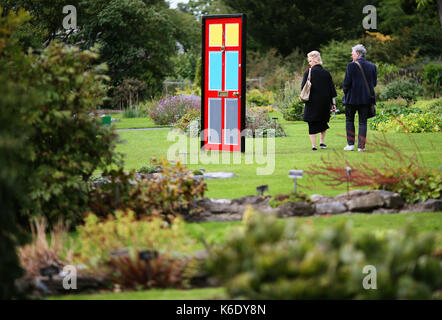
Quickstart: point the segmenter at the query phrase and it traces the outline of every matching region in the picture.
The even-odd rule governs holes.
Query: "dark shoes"
[[[320,146],[321,149],[326,149],[327,147],[325,144],[321,143]],[[318,149],[316,147],[312,147],[312,151],[317,151]]]

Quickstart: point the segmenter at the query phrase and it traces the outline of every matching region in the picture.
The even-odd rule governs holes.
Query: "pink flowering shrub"
[[[167,97],[159,102],[159,103],[150,110],[149,116],[154,120],[155,124],[162,125],[174,125],[178,120],[192,109],[200,110],[201,106],[201,98],[193,95],[188,96],[184,95],[175,96]]]

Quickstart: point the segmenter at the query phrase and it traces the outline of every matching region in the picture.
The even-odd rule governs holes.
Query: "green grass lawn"
[[[181,290],[171,289],[154,289],[142,291],[136,291],[115,293],[87,294],[70,295],[51,297],[48,300],[197,300],[220,299],[225,298],[224,288],[204,288],[202,289]]]
[[[261,164],[225,164],[186,164],[191,169],[204,168],[208,171],[228,171],[236,173],[237,178],[221,180],[208,180],[208,189],[207,196],[217,198],[236,198],[256,193],[255,186],[268,183],[270,190],[269,194],[288,193],[293,189],[293,182],[287,176],[290,169],[307,169],[311,164],[319,163],[321,157],[337,151],[342,165],[345,159],[363,161],[381,166],[387,164],[381,153],[371,147],[369,141],[380,134],[369,130],[368,137],[367,152],[363,153],[354,152],[344,153],[342,150],[346,143],[345,136],[345,121],[341,115],[330,122],[326,140],[329,149],[312,152],[306,123],[281,121],[289,137],[276,139],[275,168],[272,175],[257,175],[256,168],[265,166]],[[442,212],[435,213],[385,214],[358,214],[281,219],[277,223],[285,223],[290,220],[294,219],[300,223],[307,223],[314,228],[320,229],[344,221],[352,221],[354,234],[369,232],[380,234],[397,231],[408,222],[415,226],[419,232],[434,232],[437,236],[436,247],[442,248]],[[149,131],[134,131],[118,132],[123,143],[118,145],[117,150],[125,155],[125,169],[138,169],[149,162],[152,157],[160,158],[167,155],[168,150],[176,141],[167,139],[171,130],[151,130]],[[209,299],[223,297],[225,291],[221,288],[178,290],[151,290],[135,292],[111,293],[57,297],[54,299]],[[208,222],[204,223],[187,223],[186,228],[192,238],[197,239],[202,237],[210,244],[219,244],[224,242],[232,231],[240,226],[242,222]],[[436,146],[442,142],[440,133],[411,134],[420,151],[428,167],[437,169],[441,165],[442,153]],[[345,186],[332,188],[319,183],[315,178],[304,175],[300,188],[308,194],[318,193],[331,196],[346,192]],[[407,135],[396,133],[388,135],[389,140],[402,151],[408,154],[414,153],[416,148]],[[138,119],[123,119],[118,128],[130,128],[129,123],[140,121],[139,127],[149,127],[149,119]],[[195,241],[195,245],[188,250],[194,252],[205,249],[201,242]],[[274,114],[282,119],[281,114]],[[152,121],[150,127],[154,126]],[[75,239],[75,234],[71,235]]]
[[[256,194],[256,185],[269,184],[269,194],[288,193],[293,189],[293,181],[287,177],[289,170],[294,169],[307,169],[312,164],[320,162],[321,158],[336,151],[342,160],[340,165],[344,166],[344,159],[363,161],[378,165],[386,165],[383,154],[370,147],[370,140],[380,134],[369,129],[368,134],[367,152],[363,153],[355,152],[343,152],[342,148],[346,145],[345,132],[345,120],[340,116],[329,123],[330,128],[327,132],[326,143],[329,149],[312,152],[308,134],[307,123],[300,121],[293,122],[281,121],[289,137],[276,138],[275,161],[275,168],[272,175],[257,175],[256,169],[266,167],[261,164],[244,164],[244,155],[242,155],[242,164],[206,164],[200,163],[186,165],[192,169],[204,168],[208,171],[228,171],[233,172],[239,177],[231,179],[222,179],[208,180],[208,197],[232,199],[247,195]],[[167,140],[169,130],[153,130],[149,131],[120,132],[120,136],[125,142],[116,149],[126,155],[125,165],[126,169],[138,169],[149,162],[150,158],[155,157],[160,158],[167,155],[168,148],[176,142]],[[442,142],[442,133],[421,133],[410,135],[419,147],[427,166],[437,169],[441,164],[442,154],[441,150],[435,147]],[[309,194],[317,193],[331,196],[346,192],[346,186],[332,188],[319,183],[315,177],[304,176],[299,182],[302,190]],[[388,134],[388,139],[403,152],[410,154],[415,153],[415,145],[411,143],[408,135],[401,133]],[[275,115],[282,119],[281,113]]]
[[[170,127],[168,126],[158,125],[154,123],[154,121],[150,118],[146,117],[138,118],[124,118],[123,119],[122,114],[112,114],[111,117],[115,119],[120,119],[120,121],[118,122],[114,122],[112,123],[116,129],[130,129],[149,128],[166,127]]]

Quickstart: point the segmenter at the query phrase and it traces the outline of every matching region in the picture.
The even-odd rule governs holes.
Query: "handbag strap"
[[[311,81],[311,68],[309,68],[309,72],[307,80],[310,81]]]
[[[369,94],[371,98],[374,98],[369,87],[368,82],[366,78],[365,73],[362,67],[359,63],[360,62],[354,61],[359,67],[362,73],[365,84]]]

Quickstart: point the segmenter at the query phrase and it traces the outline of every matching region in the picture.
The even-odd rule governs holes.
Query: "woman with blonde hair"
[[[311,85],[309,98],[305,105],[303,117],[303,121],[307,122],[309,127],[309,134],[312,145],[312,150],[317,151],[316,134],[320,132],[320,148],[326,149],[325,141],[326,130],[329,128],[328,123],[330,119],[330,107],[332,107],[332,111],[336,111],[336,105],[335,98],[337,95],[330,73],[322,67],[322,60],[319,51],[311,51],[307,56],[310,67],[304,74],[301,89],[303,88],[310,74],[310,79]]]

